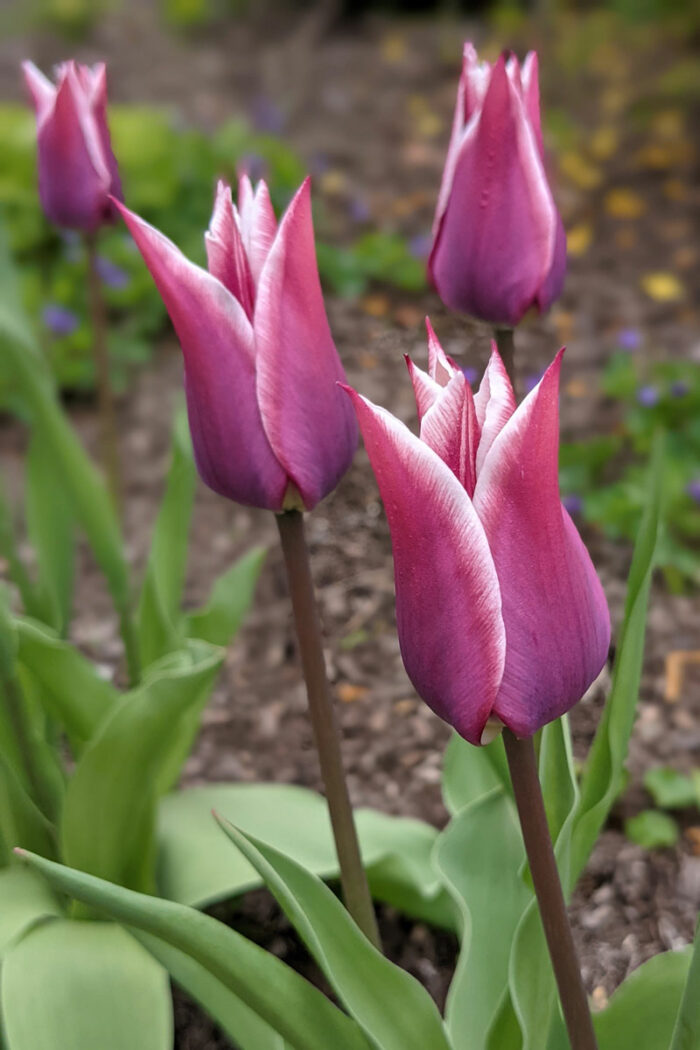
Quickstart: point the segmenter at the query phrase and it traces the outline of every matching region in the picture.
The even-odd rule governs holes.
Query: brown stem
[[[497,347],[501,357],[517,398],[517,394],[515,368],[515,356],[514,329],[508,328],[496,327],[494,331]]]
[[[503,736],[524,841],[542,922],[572,1050],[597,1050],[597,1044],[561,885],[546,817],[533,742],[531,738],[520,740],[509,729],[504,729]]]
[[[97,387],[101,461],[117,514],[121,514],[123,491],[122,475],[114,400],[110,377],[109,360],[107,341],[107,323],[106,310],[98,267],[97,244],[97,233],[85,234],[88,266],[89,301],[92,326],[92,339],[93,357]]]
[[[352,808],[343,769],[339,729],[327,678],[320,625],[314,591],[302,513],[293,510],[276,515],[286,569],[312,724],[338,857],[343,895],[348,910],[359,927],[376,947],[381,948],[375,914],[360,851]]]

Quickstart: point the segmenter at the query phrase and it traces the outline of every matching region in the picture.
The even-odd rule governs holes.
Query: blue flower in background
[[[432,245],[432,238],[430,234],[419,234],[409,239],[408,248],[411,255],[420,260],[427,259]]]
[[[545,372],[538,372],[536,373],[531,373],[526,376],[524,382],[525,392],[530,393],[535,388],[542,378]]]
[[[647,385],[640,387],[637,393],[637,402],[644,407],[650,408],[655,406],[659,403],[660,395],[658,389],[652,385]]]
[[[617,341],[620,348],[630,351],[638,350],[642,342],[640,330],[633,328],[623,328],[618,333]]]
[[[354,222],[361,223],[367,222],[371,217],[371,211],[368,203],[364,197],[356,196],[349,201],[349,209],[350,215]]]
[[[274,135],[278,135],[284,130],[286,123],[286,115],[278,105],[267,96],[259,95],[254,99],[250,109],[251,118],[254,126],[257,130]]]
[[[578,514],[582,509],[583,504],[580,496],[573,493],[563,496],[562,500],[562,504],[569,514],[574,515]]]
[[[673,398],[681,398],[687,395],[690,388],[688,383],[683,380],[677,380],[672,383],[670,387],[670,393]]]
[[[478,370],[469,366],[467,366],[462,368],[463,373],[468,383],[472,386],[475,384],[479,376]]]
[[[700,476],[690,481],[686,487],[686,492],[696,503],[700,504]]]
[[[61,337],[69,336],[79,327],[80,321],[79,317],[71,310],[58,304],[47,304],[42,311],[42,320],[45,326],[54,336]]]
[[[122,289],[128,286],[130,282],[129,274],[106,257],[99,256],[97,260],[97,270],[102,281],[109,287],[116,289]]]

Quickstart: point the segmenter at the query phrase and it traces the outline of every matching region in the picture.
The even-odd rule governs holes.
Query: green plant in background
[[[661,426],[667,433],[664,470],[664,529],[659,543],[658,562],[670,589],[680,590],[687,584],[700,582],[700,417],[700,366],[691,361],[666,361],[649,363],[627,351],[620,351],[611,356],[602,377],[602,388],[605,395],[619,403],[622,410],[622,419],[614,431],[608,434],[561,446],[560,475],[562,491],[572,508],[614,540],[633,540],[646,493],[646,476],[644,466],[656,430]]]
[[[290,147],[275,136],[254,131],[242,120],[227,121],[212,136],[180,126],[168,111],[146,107],[111,106],[110,125],[129,207],[166,232],[192,260],[204,263],[203,229],[207,227],[211,211],[212,172],[234,182],[237,169],[264,170],[277,210],[286,204],[306,173],[303,163]],[[87,392],[95,386],[86,295],[86,261],[79,239],[68,232],[59,236],[44,219],[36,196],[35,137],[32,120],[24,107],[0,105],[4,152],[0,181],[0,203],[4,208],[11,244],[21,268],[23,300],[30,315],[42,319],[41,343],[61,388]],[[109,348],[116,388],[125,388],[130,368],[149,359],[155,339],[165,327],[166,315],[161,300],[126,230],[120,225],[101,233],[99,271],[111,315]],[[407,290],[421,289],[425,283],[423,264],[411,254],[407,242],[397,234],[374,232],[362,235],[348,247],[319,245],[319,264],[323,279],[341,296],[360,295],[373,280]],[[0,360],[0,405],[8,405],[10,378]]]

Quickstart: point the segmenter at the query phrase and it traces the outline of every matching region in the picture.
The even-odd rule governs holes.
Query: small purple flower
[[[660,395],[658,389],[652,385],[647,385],[640,387],[637,393],[637,402],[644,407],[650,408],[655,406],[659,403]]]
[[[47,329],[56,337],[63,337],[71,335],[78,327],[80,322],[78,316],[71,310],[58,304],[47,304],[42,311],[42,320]]]
[[[571,493],[562,497],[562,504],[569,514],[575,515],[581,512],[583,504],[581,498],[578,494]]]
[[[422,260],[427,259],[432,245],[432,239],[430,234],[419,234],[409,239],[408,246],[410,254],[416,258]]]
[[[371,218],[371,211],[368,203],[364,197],[356,196],[349,201],[349,209],[350,215],[354,222],[361,223],[365,223]]]
[[[530,393],[542,379],[544,374],[543,372],[529,373],[525,378],[524,383],[526,393]]]
[[[689,384],[683,380],[677,380],[672,383],[670,387],[670,393],[672,397],[677,398],[685,397],[689,391]]]
[[[641,334],[639,330],[634,328],[623,328],[618,333],[617,341],[619,347],[626,350],[631,351],[637,350],[641,344]]]
[[[479,376],[479,373],[477,369],[473,367],[468,366],[461,369],[470,386],[473,386],[476,382]]]
[[[686,487],[686,492],[696,503],[700,504],[700,476],[690,481]]]
[[[327,154],[321,151],[317,151],[312,156],[310,160],[310,171],[312,175],[318,176],[323,174],[328,171],[330,164]]]
[[[102,281],[109,287],[116,289],[122,289],[128,286],[130,279],[128,273],[114,263],[109,259],[100,255],[97,260],[97,270]]]
[[[260,95],[255,98],[250,109],[252,121],[257,130],[275,135],[279,134],[284,130],[286,123],[286,116],[282,109],[272,100],[266,96]]]

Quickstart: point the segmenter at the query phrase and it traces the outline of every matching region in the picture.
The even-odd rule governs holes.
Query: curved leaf
[[[0,899],[2,903],[0,910],[0,958],[24,932],[43,919],[60,916],[62,913],[54,894],[43,877],[27,868],[14,864],[0,871]]]
[[[340,901],[320,879],[274,848],[220,820],[221,828],[256,869],[294,926],[336,993],[379,1050],[450,1050],[442,1020],[430,995],[417,980],[385,958],[362,933]]]
[[[601,1050],[668,1050],[678,1009],[690,963],[690,952],[685,950],[678,952],[665,952],[654,957],[634,971],[614,993],[607,1008],[594,1016],[594,1023]],[[679,1046],[694,1050],[698,1044],[691,1042]]]
[[[166,972],[124,929],[112,923],[55,919],[28,932],[5,957],[0,977],[3,1019],[9,1045],[14,1050],[166,1050],[171,1050],[173,1037],[171,997]]]
[[[266,554],[266,548],[254,547],[230,566],[215,582],[205,606],[187,615],[187,637],[198,638],[217,645],[226,646],[237,632],[252,601],[258,579]]]
[[[216,920],[185,906],[135,892],[22,851],[20,855],[40,871],[55,888],[127,925],[135,927],[158,938],[192,958],[286,1039],[294,1050],[363,1050],[369,1050],[368,1044],[357,1024],[341,1012],[317,989],[280,960]]]
[[[670,1050],[693,1050],[700,1045],[700,919],[696,927],[694,948],[685,986],[675,1022]]]
[[[447,810],[453,815],[457,814],[462,808],[498,787],[504,788],[507,793],[512,793],[503,742],[500,736],[484,747],[475,747],[455,733],[450,740],[444,754],[442,783],[443,797]]]

